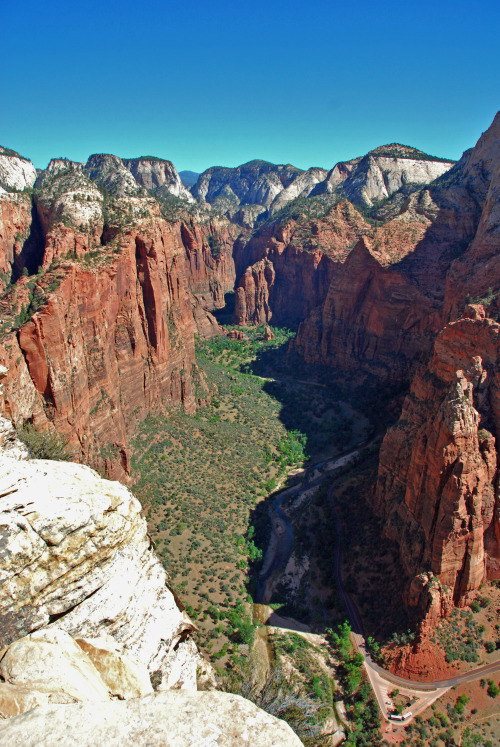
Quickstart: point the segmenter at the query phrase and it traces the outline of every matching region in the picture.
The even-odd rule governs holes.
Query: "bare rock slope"
[[[118,483],[104,480],[88,467],[71,463],[16,458],[3,449],[0,455],[0,530],[2,553],[0,609],[1,628],[0,646],[4,647],[21,637],[38,630],[55,627],[78,637],[95,639],[103,635],[111,638],[161,680],[163,689],[175,686],[196,687],[197,649],[188,634],[193,627],[169,589],[166,573],[153,551],[139,503],[126,487]]]
[[[70,747],[79,747],[100,744],[115,747],[126,744],[133,744],[139,747],[255,747],[299,747],[303,744],[286,723],[266,713],[240,696],[215,691],[209,692],[170,691],[123,702],[111,702],[107,701],[38,708],[11,720],[0,731],[0,744],[12,747],[55,747],[62,743]]]

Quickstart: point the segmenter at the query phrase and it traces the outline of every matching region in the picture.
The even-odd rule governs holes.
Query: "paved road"
[[[335,521],[336,541],[334,549],[334,571],[336,590],[344,605],[353,633],[353,638],[359,651],[363,655],[366,665],[385,679],[394,684],[422,691],[445,687],[449,688],[462,683],[473,681],[485,675],[490,675],[500,671],[500,660],[477,668],[468,672],[459,674],[454,677],[443,680],[422,683],[395,675],[375,664],[366,649],[362,623],[358,609],[344,588],[342,574],[342,552],[340,523],[334,507],[333,509]]]

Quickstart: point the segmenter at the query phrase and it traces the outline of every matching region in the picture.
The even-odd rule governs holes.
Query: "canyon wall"
[[[430,360],[419,369],[404,404],[400,420],[386,435],[381,450],[375,505],[385,518],[386,533],[399,543],[401,560],[409,576],[408,602],[433,619],[451,604],[462,605],[470,601],[485,578],[499,579],[500,569],[500,501],[498,487],[498,439],[500,432],[500,415],[498,391],[499,367],[499,324],[500,262],[498,258],[500,239],[500,112],[490,127],[482,136],[474,149],[466,154],[456,183],[447,188],[448,207],[447,217],[455,215],[455,226],[471,240],[450,264],[445,279],[441,319],[446,325],[436,337]],[[463,314],[464,307],[470,299],[477,302]]]
[[[448,325],[437,336],[431,361],[419,370],[404,403],[400,419],[384,438],[381,450],[375,505],[385,520],[385,532],[400,545],[401,561],[412,583],[408,601],[425,611],[430,601],[429,590],[437,579],[445,597],[449,596],[457,606],[468,603],[485,578],[500,578],[500,500],[497,483],[497,457],[496,440],[500,423],[499,368],[500,324],[486,317],[482,306],[469,306],[462,319]]]
[[[199,225],[193,217],[173,222],[163,219],[157,202],[130,183],[133,174],[108,156],[92,160],[98,184],[90,179],[79,164],[55,160],[36,182],[32,205],[28,195],[8,194],[1,195],[0,259],[9,278],[17,272],[18,278],[1,299],[2,331],[0,354],[9,371],[5,386],[5,412],[18,425],[29,419],[40,427],[53,427],[68,438],[76,457],[119,479],[127,476],[129,465],[128,443],[130,426],[153,409],[179,404],[192,413],[196,408],[194,386],[204,386],[195,366],[194,333],[206,336],[218,333],[218,325],[208,310],[224,304],[224,294],[234,283],[231,228],[225,219],[211,219]],[[98,188],[103,181],[120,196],[111,198]]]

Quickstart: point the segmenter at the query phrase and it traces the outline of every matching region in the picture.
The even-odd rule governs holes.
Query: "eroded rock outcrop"
[[[153,157],[141,157],[130,159],[122,159],[125,166],[131,172],[138,184],[150,191],[155,191],[159,190],[159,193],[165,195],[171,195],[188,201],[194,203],[194,199],[190,192],[185,188],[178,173],[173,165],[170,161]]]
[[[36,178],[36,170],[31,161],[21,156],[16,152],[7,148],[0,146],[0,194],[5,191],[22,191],[33,186]]]
[[[497,366],[500,349],[500,325],[485,316],[483,307],[471,306],[463,318],[449,325],[438,335],[430,363],[420,370],[405,401],[400,420],[387,434],[382,444],[375,506],[384,515],[387,534],[399,543],[401,560],[410,579],[414,579],[408,592],[408,602],[435,616],[443,596],[461,606],[470,600],[484,579],[500,577],[500,504],[497,486],[497,455],[495,439],[500,422],[499,373]],[[434,600],[429,589],[436,580],[444,590]]]
[[[30,681],[36,691],[48,692],[49,684],[41,685],[36,670],[29,670],[28,661],[44,661],[48,655],[66,661],[73,651],[78,660],[88,659],[87,672],[115,669],[110,681],[128,668],[126,657],[132,657],[150,673],[154,672],[160,689],[175,687],[196,687],[196,669],[201,660],[189,635],[193,626],[169,589],[166,573],[153,551],[139,503],[123,484],[102,479],[87,466],[52,461],[21,459],[2,450],[0,454],[0,532],[2,551],[0,610],[0,647],[10,646],[0,661],[1,676],[9,685],[27,687]],[[136,690],[146,687],[138,669],[135,676]],[[105,677],[104,693],[114,691]],[[81,640],[78,647],[67,635]],[[130,695],[132,673],[127,686]],[[55,668],[44,664],[40,670]]]

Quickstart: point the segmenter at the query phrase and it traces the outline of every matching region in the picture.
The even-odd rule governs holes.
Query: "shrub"
[[[488,680],[488,685],[487,692],[490,697],[495,698],[500,694],[500,689],[496,683],[492,680]]]
[[[25,423],[18,431],[18,437],[27,447],[32,458],[66,461],[71,461],[72,455],[65,437],[55,431],[39,431],[30,423]]]
[[[258,686],[256,673],[254,669],[247,666],[244,672],[237,670],[229,673],[221,684],[221,690],[241,695],[254,703],[259,707],[274,716],[287,722],[299,737],[305,747],[326,747],[330,744],[329,737],[322,735],[323,728],[320,719],[320,712],[323,706],[300,692],[298,684],[279,667],[273,667],[262,686]]]

